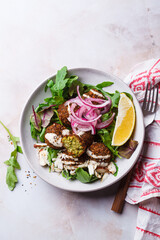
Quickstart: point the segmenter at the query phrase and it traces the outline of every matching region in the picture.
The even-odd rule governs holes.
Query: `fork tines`
[[[143,110],[154,113],[156,110],[156,109],[158,102],[158,85],[151,86],[153,85],[150,82],[150,87],[148,83],[147,83],[145,94],[144,101],[142,107]]]

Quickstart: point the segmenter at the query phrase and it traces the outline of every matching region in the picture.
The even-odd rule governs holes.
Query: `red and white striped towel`
[[[132,70],[130,74],[124,80],[129,86],[135,94],[140,103],[143,103],[144,96],[145,90],[147,83],[159,84],[159,97],[155,120],[152,124],[147,127],[146,130],[144,145],[143,149],[135,167],[134,171],[128,191],[126,197],[126,201],[132,204],[135,204],[139,203],[139,207],[137,221],[136,231],[134,240],[141,240],[160,239],[160,174],[160,59],[152,59],[136,65]]]

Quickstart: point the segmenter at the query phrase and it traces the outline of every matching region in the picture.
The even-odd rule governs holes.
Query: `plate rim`
[[[123,174],[116,180],[112,183],[113,182],[110,183],[106,186],[99,186],[94,189],[80,189],[78,190],[74,189],[70,189],[67,187],[59,186],[51,183],[46,179],[38,173],[38,172],[32,165],[28,158],[24,149],[22,133],[22,127],[23,121],[22,121],[25,110],[29,101],[35,93],[35,91],[39,88],[46,82],[50,79],[56,76],[56,73],[55,73],[50,77],[45,80],[44,80],[38,84],[38,85],[29,95],[23,106],[20,117],[19,125],[20,133],[20,141],[23,152],[23,154],[28,164],[31,168],[41,179],[49,184],[54,187],[64,190],[72,192],[81,192],[81,193],[98,191],[108,187],[118,182],[119,181],[128,174],[129,171],[133,168],[136,163],[141,152],[142,151],[145,133],[144,119],[142,111],[139,103],[134,93],[124,81],[118,77],[110,73],[100,70],[93,68],[83,67],[79,67],[77,68],[69,68],[68,71],[77,71],[86,70],[98,72],[105,75],[106,74],[113,77],[113,78],[117,79],[128,87],[132,92],[135,98],[134,101],[136,101],[139,106],[140,111],[139,114],[140,114],[142,119],[143,119],[142,126],[143,124],[143,129],[141,129],[142,141],[142,143],[140,147],[139,152],[136,157],[135,160],[124,174]]]

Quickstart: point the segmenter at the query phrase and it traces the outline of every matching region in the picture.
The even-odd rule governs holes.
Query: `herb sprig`
[[[7,127],[0,121],[0,123],[5,129],[9,135],[9,140],[12,141],[14,148],[14,149],[11,153],[9,160],[5,161],[4,163],[8,166],[7,170],[6,179],[6,183],[8,186],[9,190],[13,191],[18,181],[15,170],[16,169],[20,170],[21,168],[17,160],[17,153],[23,153],[22,150],[22,148],[18,145],[19,139],[18,137],[13,136]]]

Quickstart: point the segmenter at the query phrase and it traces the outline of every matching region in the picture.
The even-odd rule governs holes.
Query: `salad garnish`
[[[8,166],[7,170],[6,179],[6,183],[8,186],[9,190],[13,191],[15,187],[18,180],[17,178],[15,169],[21,170],[19,169],[21,169],[19,164],[17,160],[17,153],[23,153],[21,148],[18,144],[19,140],[19,138],[12,135],[8,128],[0,121],[1,126],[2,125],[9,135],[9,140],[13,143],[14,149],[11,153],[9,160],[5,161],[4,163]]]

